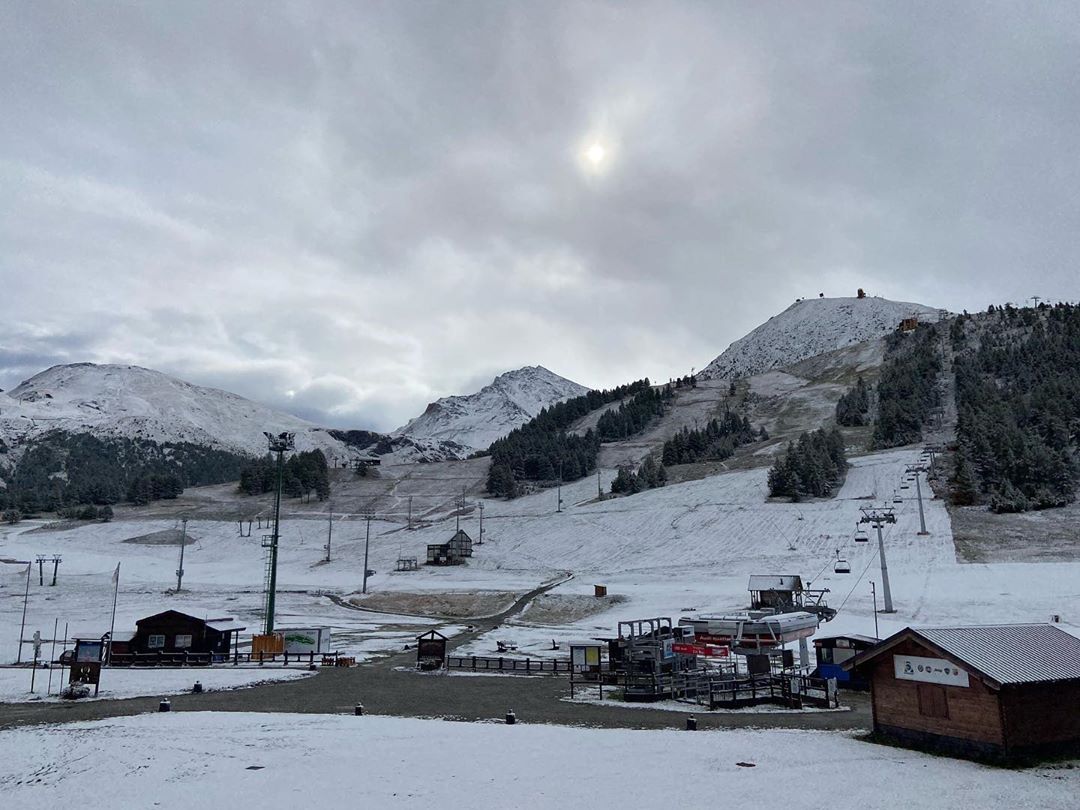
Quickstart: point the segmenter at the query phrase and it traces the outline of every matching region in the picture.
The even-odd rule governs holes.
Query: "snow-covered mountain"
[[[153,370],[135,366],[81,363],[55,366],[41,372],[0,397],[0,439],[13,448],[23,445],[48,432],[58,430],[73,434],[87,433],[100,437],[144,439],[160,443],[190,443],[246,455],[261,455],[267,451],[263,431],[296,433],[297,450],[320,448],[342,459],[350,454],[346,446],[314,424],[225,391],[197,386]]]
[[[504,373],[496,377],[491,383],[474,394],[441,398],[427,407],[425,412],[394,432],[395,435],[421,440],[451,441],[475,450],[486,449],[492,442],[532,419],[544,408],[566,399],[586,393],[589,389],[556,374],[541,366],[532,366]]]
[[[786,366],[817,355],[880,337],[896,329],[902,320],[913,316],[925,320],[936,321],[939,315],[938,309],[915,303],[893,301],[875,297],[860,298],[817,298],[798,301],[732,344],[698,374],[703,379],[743,377]]]
[[[159,443],[189,443],[244,455],[263,455],[268,447],[263,432],[293,432],[297,451],[321,448],[331,462],[346,462],[355,456],[393,453],[405,460],[437,460],[462,454],[462,447],[443,447],[438,441],[416,442],[389,439],[378,434],[363,433],[361,442],[355,432],[329,431],[307,421],[222,390],[198,386],[156,371],[136,366],[83,363],[50,367],[0,397],[0,460],[10,467],[36,438],[52,431],[77,434],[147,440]]]

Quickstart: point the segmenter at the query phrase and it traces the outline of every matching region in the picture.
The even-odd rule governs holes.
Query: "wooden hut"
[[[441,669],[446,666],[447,638],[436,630],[432,630],[417,637],[417,667],[422,670],[430,670]]]
[[[427,546],[427,565],[459,565],[464,563],[466,558],[471,557],[473,542],[470,536],[463,530],[459,529],[450,540],[443,544],[433,544]]]
[[[233,648],[236,634],[246,628],[230,618],[203,619],[173,610],[169,610],[136,621],[137,630],[129,645],[130,652],[136,655],[152,653],[172,657],[184,654],[221,659],[228,656]]]
[[[907,628],[844,663],[844,668],[862,675],[870,682],[875,733],[904,744],[969,757],[1009,761],[1080,748],[1080,639],[1047,623],[914,629]]]

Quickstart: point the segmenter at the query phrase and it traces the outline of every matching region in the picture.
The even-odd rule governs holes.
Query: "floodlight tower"
[[[275,499],[274,522],[269,548],[265,627],[264,634],[271,634],[274,629],[274,623],[279,535],[280,506],[282,490],[283,472],[283,457],[285,452],[294,448],[294,434],[285,432],[275,435],[268,432],[263,432],[268,441],[269,451],[277,454],[277,482]]]
[[[882,529],[885,523],[896,523],[896,516],[891,508],[872,509],[862,508],[863,516],[859,522],[869,524],[875,528],[877,532],[882,579],[884,608],[881,612],[886,613],[894,613],[886,557],[883,542]]]

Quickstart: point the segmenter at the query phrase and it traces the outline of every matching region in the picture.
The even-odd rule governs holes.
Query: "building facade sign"
[[[969,687],[969,678],[968,673],[951,662],[943,659],[912,656],[894,655],[894,675],[898,679],[925,682],[946,685],[965,687]]]

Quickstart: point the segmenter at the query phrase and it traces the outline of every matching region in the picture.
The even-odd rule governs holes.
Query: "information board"
[[[949,661],[942,659],[911,656],[894,655],[894,674],[897,679],[916,681],[964,687],[969,687],[969,677],[967,672],[961,669]]]

